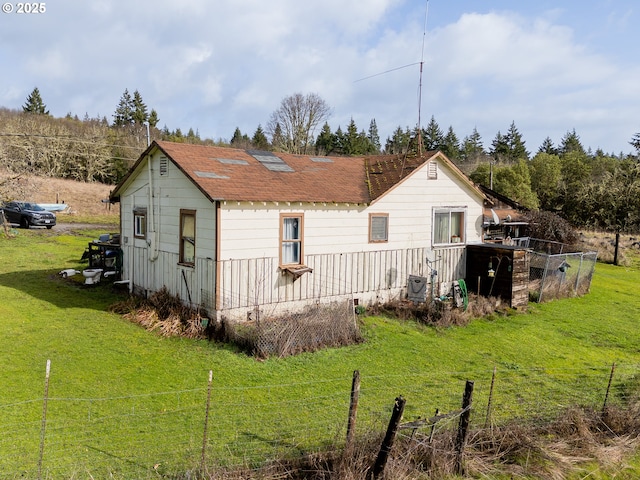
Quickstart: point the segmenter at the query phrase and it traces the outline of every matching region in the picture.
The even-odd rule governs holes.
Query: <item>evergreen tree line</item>
[[[398,127],[381,148],[375,119],[371,120],[369,131],[359,130],[352,118],[345,133],[339,126],[333,133],[326,121],[313,145],[313,154],[325,155],[418,154],[417,139],[421,139],[423,151],[440,150],[474,181],[514,200],[524,207],[534,210],[544,210],[558,214],[579,227],[603,228],[612,231],[640,231],[640,164],[638,155],[608,154],[599,149],[594,152],[584,147],[575,129],[567,132],[556,146],[548,136],[533,155],[527,150],[526,142],[513,121],[504,134],[499,130],[487,149],[477,128],[461,141],[451,126],[444,132],[432,116],[427,126],[420,130]],[[236,128],[230,144],[248,148],[273,149],[260,125],[254,135],[249,137]],[[640,153],[640,132],[629,143]]]
[[[194,143],[203,143],[192,128],[185,136],[179,129],[171,131],[165,126],[162,130],[158,128],[159,117],[155,109],[149,109],[138,90],[131,94],[126,88],[114,110],[111,122],[105,117],[90,117],[86,115],[82,119],[69,113],[63,118],[55,118],[50,115],[37,87],[29,94],[21,111],[0,108],[0,163],[12,174],[30,173],[38,175],[72,179],[86,182],[97,181],[114,185],[122,178],[151,140],[156,139]]]
[[[591,226],[623,231],[636,230],[640,227],[640,168],[637,155],[611,154],[584,148],[575,130],[569,131],[556,146],[548,136],[533,155],[528,151],[523,137],[513,121],[504,134],[499,130],[487,148],[476,128],[461,140],[450,125],[445,133],[433,116],[421,130],[398,127],[382,146],[375,119],[371,119],[368,130],[360,129],[352,118],[344,131],[340,125],[334,132],[327,121],[329,106],[316,95],[296,94],[285,98],[269,120],[266,131],[260,124],[251,136],[236,128],[229,141],[204,139],[191,128],[185,136],[179,129],[158,128],[159,117],[156,111],[148,108],[137,90],[132,95],[126,89],[115,109],[112,119],[68,116],[56,119],[51,117],[37,87],[28,97],[22,112],[0,109],[0,160],[9,170],[86,181],[117,182],[146,147],[148,141],[156,139],[187,143],[216,145],[320,155],[338,155],[415,154],[418,150],[418,139],[422,139],[422,151],[440,150],[475,181],[515,200],[525,207],[559,213],[577,226]],[[628,142],[640,153],[640,132]],[[313,129],[324,121],[317,136]]]

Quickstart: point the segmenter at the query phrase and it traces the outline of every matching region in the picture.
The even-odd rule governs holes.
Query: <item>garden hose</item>
[[[466,310],[468,306],[468,293],[465,281],[463,279],[459,279],[458,282],[462,294],[463,300],[463,311],[467,311]]]

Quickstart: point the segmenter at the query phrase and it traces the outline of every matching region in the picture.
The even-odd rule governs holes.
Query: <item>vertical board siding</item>
[[[296,302],[319,302],[346,296],[359,296],[364,303],[405,294],[409,275],[428,276],[426,264],[427,249],[423,248],[311,255],[305,257],[306,263],[313,271],[294,280],[291,275],[280,270],[277,258],[234,259],[216,262],[209,258],[197,258],[195,267],[185,267],[178,264],[178,254],[161,251],[155,262],[149,259],[148,248],[129,246],[125,247],[131,260],[125,273],[133,282],[133,286],[147,285],[142,294],[148,295],[165,287],[173,295],[177,295],[193,307],[202,307],[210,313],[216,312],[216,281],[219,294],[218,311],[225,313],[238,309],[236,317],[246,317],[246,312],[259,307],[267,310],[290,306],[295,309]],[[437,271],[435,291],[450,290],[452,280],[464,278],[465,246],[434,250],[436,260],[434,266]],[[216,278],[218,270],[220,277]]]
[[[276,258],[266,258],[219,261],[219,289],[221,297],[220,310],[229,310],[289,302],[310,301],[350,295],[372,294],[378,292],[393,292],[397,294],[405,290],[409,275],[423,276],[427,273],[425,261],[427,250],[423,248],[312,255],[305,256],[305,264],[313,271],[294,280],[291,275],[280,270]],[[435,267],[438,271],[437,282],[449,288],[451,281],[465,277],[465,248],[463,246],[437,250]]]

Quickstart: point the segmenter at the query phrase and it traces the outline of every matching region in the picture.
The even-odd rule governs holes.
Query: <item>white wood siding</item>
[[[146,294],[157,291],[164,287],[187,303],[197,306],[207,303],[212,305],[215,280],[215,251],[216,214],[215,207],[176,166],[169,162],[166,175],[159,175],[159,154],[155,153],[151,161],[152,199],[149,195],[150,183],[147,162],[142,162],[136,175],[121,195],[121,234],[123,253],[123,279],[131,281],[136,292]],[[180,209],[196,210],[196,261],[194,267],[179,265]],[[147,209],[147,239],[133,238],[133,210],[140,207]],[[152,241],[155,233],[156,242]]]
[[[147,166],[144,161],[121,194],[122,243],[124,256],[123,279],[131,280],[136,291],[147,294],[165,288],[193,306],[202,306],[212,314],[242,320],[257,305],[264,309],[283,311],[304,307],[311,302],[323,302],[343,298],[357,298],[364,304],[404,295],[409,275],[429,276],[426,258],[435,259],[437,294],[447,291],[452,280],[464,277],[465,246],[460,245],[434,249],[431,242],[433,207],[464,207],[466,212],[466,243],[481,242],[482,198],[444,166],[438,165],[438,179],[428,179],[426,164],[370,206],[322,203],[221,202],[218,221],[216,208],[171,161],[166,175],[159,175],[159,152],[151,160],[151,184]],[[280,213],[300,213],[304,215],[304,263],[314,270],[294,281],[292,276],[279,270]],[[194,267],[178,265],[180,209],[196,210],[196,258]],[[388,242],[369,243],[369,213],[388,214]],[[147,208],[147,240],[133,237],[133,210],[137,207]],[[220,258],[216,258],[216,223],[220,225],[218,236]],[[155,230],[157,242],[152,241]]]

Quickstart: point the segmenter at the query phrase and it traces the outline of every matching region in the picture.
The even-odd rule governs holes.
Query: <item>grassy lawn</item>
[[[355,346],[259,362],[224,345],[202,341],[160,337],[106,311],[122,294],[105,284],[85,288],[80,275],[64,281],[56,273],[65,268],[83,269],[79,261],[86,244],[103,231],[79,231],[71,235],[19,230],[15,238],[0,237],[0,429],[0,478],[37,477],[42,426],[45,364],[52,360],[42,471],[51,478],[156,478],[159,473],[184,472],[199,466],[202,450],[209,370],[213,375],[206,455],[209,464],[259,463],[281,453],[294,455],[344,441],[352,372],[359,369],[362,379],[358,431],[384,431],[396,395],[406,397],[405,421],[459,408],[465,380],[475,380],[473,423],[484,424],[493,369],[497,371],[491,420],[551,414],[572,403],[602,406],[612,363],[617,365],[611,401],[619,401],[636,390],[640,358],[639,299],[640,271],[638,258],[630,268],[599,264],[588,296],[529,306],[529,312],[476,320],[464,328],[436,329],[394,319],[367,317],[362,319],[366,342]]]

